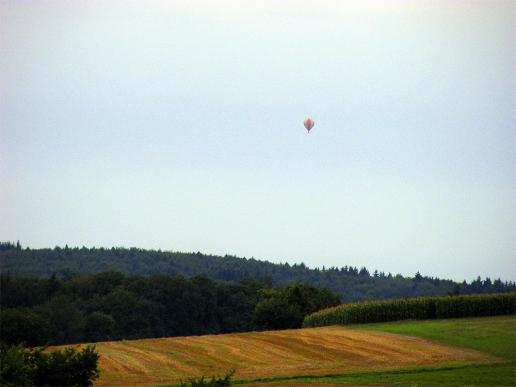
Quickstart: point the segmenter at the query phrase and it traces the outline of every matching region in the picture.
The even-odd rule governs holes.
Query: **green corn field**
[[[426,297],[410,298],[345,304],[319,311],[309,315],[304,319],[303,327],[314,327],[345,324],[383,322],[412,319],[416,320],[503,315],[516,314],[516,293],[510,293],[483,294],[456,296]]]

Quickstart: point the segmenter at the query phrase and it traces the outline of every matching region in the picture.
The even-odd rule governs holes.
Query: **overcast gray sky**
[[[4,1],[0,1],[0,239],[17,240],[32,247],[77,246],[125,246],[236,255],[291,263],[304,261],[309,266],[353,265],[410,275],[416,272],[460,280],[486,275],[516,280],[516,124],[515,69],[516,3],[512,1],[269,1],[157,1],[153,2],[43,1]],[[309,135],[301,124],[307,115],[317,122]]]

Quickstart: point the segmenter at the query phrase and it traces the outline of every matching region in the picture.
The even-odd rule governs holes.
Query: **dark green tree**
[[[101,312],[97,311],[92,313],[87,317],[85,327],[85,340],[89,342],[107,341],[114,338],[116,322],[112,316],[108,314]]]
[[[262,290],[260,294],[261,298],[255,307],[254,316],[254,323],[257,328],[266,330],[271,329],[282,329],[297,328],[301,327],[304,317],[309,314],[321,309],[339,304],[340,300],[339,297],[333,294],[327,289],[321,289],[305,283],[304,284],[296,283],[281,289],[270,289]]]
[[[48,321],[31,311],[23,308],[17,309],[8,309],[2,309],[0,316],[0,339],[5,343],[12,345],[22,343],[31,346],[43,345],[47,344],[51,336],[51,330]]]
[[[36,310],[45,320],[49,322],[52,337],[55,344],[70,343],[74,343],[82,341],[84,336],[84,319],[80,310],[70,298],[64,295],[59,295],[40,307],[36,308]]]

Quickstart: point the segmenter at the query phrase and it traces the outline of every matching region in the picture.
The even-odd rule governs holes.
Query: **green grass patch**
[[[300,385],[305,384],[338,385],[392,385],[415,386],[511,386],[516,385],[516,363],[505,363],[503,364],[495,364],[467,366],[426,368],[410,369],[380,372],[364,372],[318,377],[278,378],[263,379],[252,381],[238,381],[233,384],[250,385],[260,385],[264,384],[279,385]]]
[[[449,345],[477,350],[486,353],[503,358],[509,361],[516,361],[516,316],[507,316],[453,319],[439,320],[407,321],[384,323],[363,324],[347,326],[352,329],[379,331],[419,337]]]

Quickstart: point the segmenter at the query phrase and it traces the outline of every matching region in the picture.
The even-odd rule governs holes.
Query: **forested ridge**
[[[147,250],[135,248],[80,248],[60,247],[40,249],[33,249],[8,242],[0,243],[0,265],[2,273],[7,273],[12,276],[37,277],[49,277],[53,274],[62,275],[68,273],[96,273],[108,270],[114,270],[136,275],[151,275],[155,274],[180,275],[187,277],[202,275],[217,281],[234,282],[250,278],[269,278],[276,287],[295,282],[307,282],[315,286],[327,288],[340,295],[342,302],[383,299],[416,296],[442,295],[458,291],[463,294],[512,291],[516,289],[515,283],[478,277],[470,282],[456,283],[450,280],[423,276],[418,273],[413,277],[405,277],[377,271],[371,272],[364,267],[360,268],[349,266],[344,263],[341,267],[318,268],[312,269],[307,267],[302,263],[291,265],[287,263],[280,264],[232,256],[218,256],[195,253],[172,252],[157,250]]]

